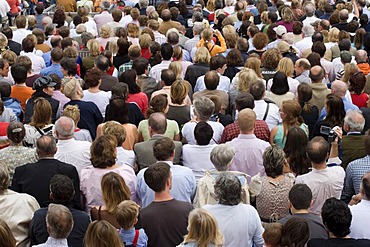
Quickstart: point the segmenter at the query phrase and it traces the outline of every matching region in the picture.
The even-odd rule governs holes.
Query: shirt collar
[[[241,139],[256,139],[256,136],[253,134],[239,134],[238,138]]]

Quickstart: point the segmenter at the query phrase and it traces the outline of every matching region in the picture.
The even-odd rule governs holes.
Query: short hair
[[[138,57],[140,58],[136,58],[133,62],[132,69],[134,69],[137,73],[137,75],[141,75],[145,73],[145,69],[146,71],[148,68],[149,63],[148,60],[142,57]]]
[[[326,227],[335,237],[339,238],[343,238],[347,236],[350,232],[350,228],[352,219],[352,214],[346,203],[333,197],[327,199],[323,205],[321,213],[323,223]]]
[[[37,40],[37,44],[43,44],[45,40],[45,34],[43,30],[36,28],[34,28],[32,32],[32,34],[36,36]]]
[[[165,60],[170,60],[172,58],[173,52],[173,48],[169,43],[165,43],[161,45],[161,55],[164,61]]]
[[[203,145],[201,146],[209,145],[211,140],[212,140],[213,134],[214,132],[212,128],[208,123],[204,121],[199,121],[201,122],[198,122],[194,129],[194,135],[197,145]]]
[[[155,192],[161,192],[165,190],[167,181],[170,177],[171,171],[170,172],[170,167],[167,163],[163,162],[158,162],[151,165],[145,170],[144,174],[144,178],[145,182],[149,187],[151,189]]]
[[[265,83],[261,80],[257,80],[256,82],[252,83],[251,83],[249,88],[250,90],[250,94],[253,96],[254,100],[261,100],[266,90],[266,88]]]
[[[289,200],[294,208],[297,210],[307,209],[310,207],[312,199],[312,192],[310,188],[305,184],[296,184],[290,189],[289,194]]]
[[[326,140],[322,137],[320,136],[316,136],[318,137],[315,137],[308,143],[307,148],[307,154],[310,160],[315,164],[319,164],[325,162],[327,158],[329,151],[329,145]]]
[[[45,136],[41,136],[36,142],[36,152],[39,158],[44,157],[49,157],[54,156],[57,150],[56,146],[56,142],[54,138],[54,137],[47,135],[43,135]]]
[[[215,106],[213,102],[209,98],[205,97],[199,97],[195,99],[193,103],[195,114],[199,119],[207,122],[214,112]]]
[[[0,95],[2,98],[5,97],[10,97],[11,93],[11,86],[8,82],[4,81],[1,81],[0,84]]]
[[[67,38],[63,38],[61,42],[61,48],[64,49],[68,47],[71,47],[73,45],[73,41],[72,38],[66,37]],[[90,52],[92,52],[91,50]]]
[[[281,245],[284,246],[305,246],[305,245],[309,239],[310,234],[308,221],[306,219],[298,217],[292,217],[283,225],[282,232]]]
[[[34,48],[35,48],[35,44],[33,39],[31,37],[27,37],[22,40],[22,47],[25,52],[33,52]]]
[[[266,175],[270,177],[275,178],[283,174],[283,170],[285,161],[285,154],[283,150],[283,149],[278,146],[274,145],[271,146],[266,148],[263,154],[263,165],[265,169]]]
[[[134,202],[130,200],[125,200],[118,204],[116,208],[115,217],[117,221],[121,228],[128,230],[132,228],[133,227],[138,216],[140,207]]]
[[[141,52],[141,48],[137,45],[131,45],[128,50],[128,54],[131,60],[133,60],[139,57],[140,57]]]
[[[179,42],[179,34],[177,32],[173,31],[168,31],[167,34],[167,42],[172,45],[177,45]]]
[[[215,195],[218,200],[219,204],[233,206],[239,204],[242,200],[241,195],[242,197],[242,188],[240,180],[234,175],[230,173],[222,173],[216,178],[214,186],[214,191]]]
[[[262,236],[264,239],[266,246],[267,244],[270,246],[279,246],[281,239],[283,225],[279,223],[269,223],[264,226],[265,229],[262,235]]]
[[[77,65],[75,59],[71,58],[64,57],[60,60],[60,64],[63,69],[67,71],[68,75],[73,76],[77,74]]]
[[[256,115],[254,111],[251,109],[244,109],[239,112],[238,121],[238,125],[241,132],[248,132],[252,130],[255,126],[256,119]]]
[[[363,116],[361,111],[349,109],[346,113],[346,115],[344,119],[344,123],[349,126],[350,131],[357,131],[362,132],[364,128],[365,124],[365,119]]]
[[[99,84],[99,82],[101,79],[102,72],[95,68],[91,68],[93,69],[88,70],[85,76],[85,81],[86,85],[90,88],[91,87],[97,87]]]
[[[153,145],[153,154],[155,158],[159,161],[165,161],[169,159],[174,153],[175,149],[175,145],[172,139],[171,139],[167,137],[163,137],[155,141]]]
[[[71,137],[74,135],[75,125],[74,120],[68,117],[62,116],[55,122],[55,131],[59,133],[57,134],[65,138],[70,137]]]
[[[114,9],[112,12],[112,16],[114,21],[117,22],[119,22],[122,18],[122,11],[118,9]]]
[[[44,5],[40,3],[38,3],[35,8],[36,13],[40,15],[43,13],[44,9]]]
[[[110,135],[104,135],[95,139],[91,145],[90,151],[91,155],[91,156],[90,160],[93,166],[99,168],[105,168],[113,166],[115,164],[116,154],[117,141],[115,137]]]
[[[268,36],[264,33],[260,32],[256,34],[255,35],[253,38],[253,44],[256,49],[262,49],[267,45],[269,41]]]
[[[25,28],[27,23],[27,20],[25,16],[23,15],[18,15],[15,20],[15,22],[17,29],[21,28]]]
[[[204,77],[204,81],[206,88],[206,89],[211,90],[216,90],[219,84],[220,77],[216,71],[212,70],[206,73]]]
[[[109,69],[109,60],[106,56],[102,55],[100,55],[95,58],[94,62],[97,68],[102,71],[105,72]]]
[[[312,52],[315,52],[319,54],[321,58],[324,57],[326,51],[326,47],[324,43],[322,41],[318,41],[314,43],[313,42],[312,48]]]
[[[233,146],[226,144],[221,144],[219,145],[214,147],[211,152],[210,157],[210,159],[212,163],[215,167],[217,171],[227,171],[229,166],[233,160],[235,153]]]
[[[211,57],[210,62],[210,70],[215,70],[220,69],[226,64],[227,64],[226,58],[225,57],[221,55],[219,55]]]
[[[239,92],[235,99],[235,108],[239,111],[240,111],[244,109],[254,109],[255,105],[254,101],[254,97],[250,94],[245,92]]]
[[[58,33],[63,39],[68,37],[70,35],[70,31],[69,27],[65,26],[63,26],[58,29]]]
[[[165,134],[167,127],[167,120],[164,114],[160,112],[156,112],[151,114],[148,120],[148,124],[153,131],[158,134]]]
[[[115,137],[117,141],[117,147],[123,146],[122,145],[126,139],[126,131],[122,124],[118,123],[120,122],[112,121],[108,121],[103,125],[102,130],[104,135],[111,135]]]
[[[60,204],[50,204],[48,208],[48,209],[46,217],[46,223],[49,235],[54,238],[60,239],[67,238],[72,230],[73,224],[73,217],[70,211],[67,207]]]
[[[51,58],[53,62],[59,63],[60,61],[63,57],[63,51],[59,48],[54,48],[51,52]]]
[[[176,76],[174,72],[172,70],[168,69],[163,69],[161,73],[161,80],[164,82],[165,86],[171,86],[176,80]]]
[[[92,56],[96,56],[99,55],[100,51],[100,42],[99,44],[98,40],[94,39],[90,39],[87,43],[86,46],[90,52]]]
[[[370,185],[369,172],[368,172],[364,174],[362,178],[360,190],[362,189],[362,191],[365,195],[366,199],[369,199],[370,197]],[[369,145],[369,136],[367,136],[366,135],[365,140],[366,145]]]
[[[72,179],[65,175],[61,174],[57,174],[52,177],[50,181],[50,190],[52,194],[52,201],[55,203],[61,204],[67,206],[72,202],[75,193],[74,186]]]

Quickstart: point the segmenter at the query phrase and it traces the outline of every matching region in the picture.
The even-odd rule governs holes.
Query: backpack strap
[[[98,211],[98,219],[100,222],[101,218],[101,210],[102,206],[99,206]]]
[[[263,121],[265,121],[267,117],[269,110],[269,104],[271,103],[267,103],[267,105],[263,119]]]
[[[215,46],[214,43],[212,47],[209,51],[210,54],[211,52]]]
[[[132,245],[136,247],[137,245],[138,240],[139,236],[139,230],[135,230],[135,236],[132,244],[134,244]]]

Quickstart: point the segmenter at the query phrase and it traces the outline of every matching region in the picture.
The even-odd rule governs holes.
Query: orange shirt
[[[15,98],[19,100],[21,104],[21,106],[24,112],[26,105],[26,101],[31,97],[34,92],[35,91],[31,88],[26,86],[18,86],[14,85],[13,87],[12,85],[12,89],[10,97],[13,98]]]

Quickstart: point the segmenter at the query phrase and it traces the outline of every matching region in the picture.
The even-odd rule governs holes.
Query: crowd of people
[[[370,11],[365,0],[302,0],[207,0],[153,1],[146,0],[108,1],[58,0],[54,13],[45,13],[42,2],[30,7],[35,15],[20,15],[20,1],[0,0],[0,16],[14,20],[15,27],[1,26],[0,39],[0,247],[48,246],[93,247],[154,246],[169,247],[254,246],[263,247],[370,246],[370,111],[369,97],[370,89]]]

